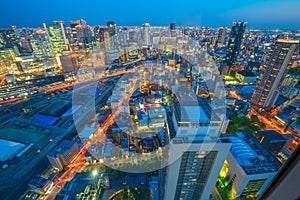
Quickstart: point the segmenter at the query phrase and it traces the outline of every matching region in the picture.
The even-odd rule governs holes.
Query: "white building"
[[[164,193],[164,199],[179,199],[183,200],[196,199],[208,199],[213,189],[223,164],[229,152],[231,144],[227,142],[223,142],[217,138],[220,133],[221,119],[214,114],[213,113],[208,104],[202,103],[204,104],[198,106],[188,105],[178,105],[174,102],[172,124],[168,119],[168,134],[173,135],[175,131],[176,137],[172,139],[167,160],[169,164],[164,172],[163,170],[161,175],[166,177],[162,184],[165,187],[161,189]]]
[[[23,148],[24,150],[25,145],[20,143],[15,142],[7,140],[4,140],[0,139],[0,160],[1,162],[5,162],[7,160],[12,158],[18,154]]]
[[[257,139],[248,134],[238,133],[235,135],[224,135],[223,139],[229,140],[232,144],[227,160],[229,167],[227,175],[229,175],[230,179],[232,182],[232,195],[235,197],[254,197],[258,195],[263,191],[273,178],[277,172],[281,165],[279,161],[257,141]]]

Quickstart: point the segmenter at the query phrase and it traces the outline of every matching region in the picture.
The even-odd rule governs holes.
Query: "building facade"
[[[246,23],[244,22],[234,22],[230,33],[230,36],[226,52],[226,61],[229,66],[230,66],[234,65],[237,57],[239,53],[243,37],[246,27]]]
[[[277,39],[272,46],[268,56],[266,62],[263,66],[262,72],[259,78],[254,92],[251,101],[260,108],[267,110],[271,109],[275,102],[279,94],[279,90],[286,75],[293,61],[296,57],[299,51],[299,40]]]

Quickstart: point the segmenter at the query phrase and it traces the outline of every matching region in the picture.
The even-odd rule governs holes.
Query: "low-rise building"
[[[300,138],[300,119],[296,119],[298,120],[293,121],[289,127],[289,130],[293,132],[296,136]]]
[[[35,192],[41,194],[45,194],[50,191],[54,184],[53,180],[56,175],[54,173],[47,178],[43,178],[45,177],[39,176],[39,175],[33,178],[29,184],[29,187]]]
[[[236,73],[236,78],[241,82],[247,84],[253,84],[255,83],[257,78],[256,74],[249,70],[243,70]]]
[[[286,145],[289,141],[293,139],[292,136],[291,136],[289,140],[288,137],[284,136],[289,134],[281,134],[273,130],[263,130],[258,132],[256,136],[257,138],[263,146],[275,155],[277,155]]]
[[[224,135],[221,140],[227,140],[232,144],[229,155],[226,160],[230,169],[226,169],[227,173],[232,183],[232,195],[235,197],[239,197],[243,198],[250,197],[255,197],[261,193],[266,187],[274,177],[281,165],[281,164],[274,155],[271,154],[271,152],[264,148],[252,135],[245,133],[238,133],[230,135]]]

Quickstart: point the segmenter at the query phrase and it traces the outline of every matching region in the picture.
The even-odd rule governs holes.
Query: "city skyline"
[[[271,199],[300,199],[300,194],[297,186],[300,174],[293,169],[300,169],[300,48],[299,1],[271,0],[239,2],[235,0],[206,2],[189,0],[183,2],[175,1],[101,1],[92,0],[67,2],[54,0],[45,2],[32,1],[22,2],[1,3],[0,18],[4,19],[0,27],[0,200],[18,199],[45,200],[75,199],[156,200],[239,200],[270,199],[262,197],[279,196]],[[279,189],[287,185],[289,189]]]
[[[261,28],[265,29],[269,28],[290,29],[294,30],[300,28],[299,19],[300,21],[300,15],[296,8],[300,6],[299,1],[293,0],[288,2],[280,0],[272,1],[272,5],[268,1],[254,1],[246,2],[228,1],[224,2],[219,0],[212,2],[197,2],[190,0],[183,2],[174,2],[168,1],[160,2],[144,5],[143,3],[136,1],[131,2],[130,6],[124,2],[120,1],[116,1],[113,7],[109,2],[98,2],[94,0],[85,1],[82,5],[79,1],[65,2],[61,2],[56,0],[54,1],[41,3],[36,1],[18,2],[21,6],[16,7],[12,5],[7,1],[2,3],[2,7],[0,17],[2,20],[0,27],[4,28],[14,25],[18,27],[42,27],[42,23],[49,23],[55,20],[59,20],[70,21],[77,18],[79,19],[83,18],[87,20],[88,24],[95,25],[105,25],[107,21],[113,20],[119,25],[139,26],[146,22],[154,26],[167,25],[171,22],[175,22],[177,26],[208,26],[212,27],[225,26],[231,27],[232,21],[245,21],[249,22],[249,28]],[[151,10],[151,12],[144,12],[143,9]],[[26,19],[24,16],[24,9],[26,12]],[[12,10],[14,11],[12,16]]]

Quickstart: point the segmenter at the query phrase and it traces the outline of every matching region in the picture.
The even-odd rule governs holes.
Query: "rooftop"
[[[239,164],[247,174],[258,174],[276,172],[280,168],[281,164],[273,154],[269,151],[264,148],[258,141],[258,140],[251,135],[246,133],[235,133],[237,134],[223,135],[222,138],[227,138],[232,144],[230,151],[232,155]]]
[[[0,161],[3,162],[7,160],[17,153],[20,149],[24,148],[26,146],[23,144],[7,140],[4,140],[0,139]]]
[[[251,72],[253,71],[247,70],[241,70],[243,71],[239,71],[238,74],[240,74],[244,76],[252,77],[256,77],[255,73]]]
[[[292,126],[292,127],[300,130],[300,119],[298,119],[293,122],[292,123],[290,126]]]
[[[49,156],[57,156],[59,154],[64,154],[64,152],[72,148],[73,146],[76,142],[75,140],[71,141],[72,140],[64,140],[63,142],[52,151],[49,154]]]
[[[194,122],[198,121],[204,123],[209,123],[212,119],[214,122],[214,120],[218,121],[219,117],[213,112],[212,111],[208,101],[204,100],[199,100],[198,103],[188,102],[177,102],[179,101],[174,102],[173,106],[173,110],[178,121],[185,122]]]
[[[277,141],[281,140],[285,141],[288,139],[285,139],[285,137],[279,133],[273,130],[261,130],[263,131],[259,131],[259,135],[260,134],[266,138],[267,140],[272,141]]]
[[[86,199],[93,199],[92,196],[94,196],[94,191],[99,189],[99,186],[98,181],[100,180],[98,175],[94,176],[93,175],[92,173],[85,172],[81,172],[83,173],[75,173],[74,177],[71,181],[66,183],[64,187],[59,194],[61,195],[66,194],[69,196],[69,199],[77,199],[76,196],[82,193],[83,194],[84,194],[88,197],[90,197]]]

